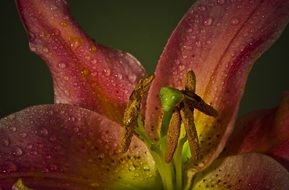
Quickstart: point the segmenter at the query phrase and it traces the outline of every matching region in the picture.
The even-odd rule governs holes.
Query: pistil
[[[124,152],[128,150],[133,134],[136,134],[147,146],[155,162],[165,190],[175,189],[179,190],[183,189],[185,181],[183,177],[186,171],[184,166],[190,161],[199,159],[200,149],[196,127],[194,121],[194,108],[210,116],[217,116],[217,111],[211,106],[205,103],[203,99],[195,93],[196,83],[194,72],[191,71],[187,73],[185,80],[185,89],[181,90],[170,87],[162,87],[160,91],[160,100],[162,108],[162,115],[160,135],[157,141],[151,140],[145,131],[143,121],[140,115],[142,99],[146,94],[154,77],[150,76],[143,78],[137,85],[130,97],[128,105],[125,111],[123,122],[124,128],[124,133],[122,141],[122,149]],[[190,157],[188,158],[183,154],[187,151],[187,146],[189,146],[190,152]]]

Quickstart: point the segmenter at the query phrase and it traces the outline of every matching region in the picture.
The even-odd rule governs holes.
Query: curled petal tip
[[[54,85],[56,103],[65,103],[77,105],[101,113],[113,120],[121,123],[122,115],[126,104],[135,84],[145,72],[143,68],[137,60],[129,54],[121,51],[105,47],[96,43],[86,35],[70,16],[66,0],[17,0],[17,6],[22,20],[29,36],[30,49],[41,57],[47,63],[52,74]]]

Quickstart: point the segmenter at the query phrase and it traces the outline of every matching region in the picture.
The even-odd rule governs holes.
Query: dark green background
[[[158,58],[167,39],[177,23],[193,2],[192,0],[124,0],[71,0],[70,3],[72,12],[75,18],[82,27],[98,42],[120,49],[128,51],[137,57],[145,66],[149,72],[153,71]],[[1,83],[0,100],[0,117],[10,114],[32,105],[52,103],[53,97],[52,82],[46,65],[35,55],[29,51],[26,35],[18,17],[14,2],[13,0],[1,0],[0,4],[1,43],[0,41],[1,53],[1,68],[0,79]],[[271,107],[277,104],[283,91],[289,88],[289,27],[274,45],[256,64],[250,76],[244,98],[241,104],[241,114],[253,110]]]

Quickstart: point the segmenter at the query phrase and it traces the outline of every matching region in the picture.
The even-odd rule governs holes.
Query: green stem
[[[171,190],[175,189],[174,186],[173,182],[174,178],[174,172],[172,163],[166,163],[164,160],[164,158],[161,151],[159,152],[151,151],[151,154],[154,159],[155,163],[163,183],[164,190]]]
[[[181,190],[183,187],[183,160],[182,156],[183,146],[186,141],[186,137],[184,137],[180,139],[175,153],[174,159],[173,161],[175,166],[176,180],[176,188],[177,190]]]

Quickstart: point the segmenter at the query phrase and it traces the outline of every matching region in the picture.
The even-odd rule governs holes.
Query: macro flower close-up
[[[15,4],[27,35],[30,50],[37,55],[47,64],[53,80],[54,104],[47,104],[32,106],[4,117],[0,121],[0,190],[45,190],[142,189],[187,190],[191,189],[274,190],[285,190],[289,188],[289,90],[283,93],[280,103],[276,107],[252,112],[238,118],[240,102],[245,90],[247,78],[255,62],[280,36],[289,22],[289,0],[196,0],[185,14],[169,38],[160,56],[153,74],[149,74],[141,63],[129,53],[99,44],[87,35],[73,19],[69,10],[69,0],[16,0]]]

